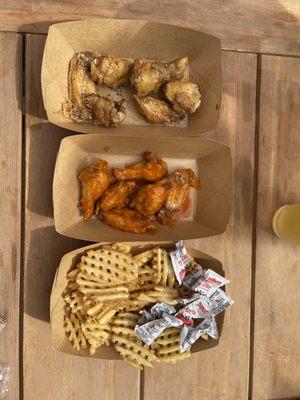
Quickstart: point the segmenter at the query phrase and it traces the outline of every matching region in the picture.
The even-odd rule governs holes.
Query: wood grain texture
[[[49,301],[51,288],[55,272],[61,258],[64,254],[72,249],[80,247],[83,243],[59,235],[55,232],[52,214],[52,179],[56,155],[62,138],[70,134],[70,131],[66,131],[54,126],[42,119],[44,114],[40,90],[40,67],[45,38],[41,36],[28,35],[26,39],[26,181],[25,237],[24,332],[23,356],[24,360],[24,400],[51,400],[55,399],[74,400],[99,400],[139,399],[139,372],[124,363],[81,358],[55,352],[51,349],[49,315]]]
[[[254,346],[253,381],[253,400],[261,399],[300,398],[300,334],[299,293],[300,269],[299,248],[277,238],[272,232],[272,217],[277,208],[289,203],[300,203],[300,135],[300,60],[286,57],[262,56],[260,111],[259,153],[258,203],[257,212],[257,238],[255,296]]]
[[[13,384],[10,385],[8,399],[15,400],[19,399],[19,305],[20,285],[21,217],[21,198],[22,188],[21,181],[22,159],[22,38],[20,34],[6,33],[0,33],[0,89],[2,100],[0,104],[0,161],[1,165],[0,172],[1,201],[0,212],[0,283],[0,314],[8,313],[8,324],[0,334],[0,362],[10,365]]]
[[[175,399],[204,400],[248,400],[249,349],[250,339],[251,258],[252,252],[252,207],[255,125],[256,75],[257,59],[255,55],[225,52],[223,56],[223,90],[222,107],[219,126],[215,132],[206,136],[226,143],[231,146],[234,165],[234,187],[233,210],[229,228],[225,234],[211,238],[191,241],[187,243],[219,259],[223,264],[226,276],[232,281],[227,288],[227,293],[234,299],[235,304],[226,312],[222,335],[218,347],[193,355],[192,358],[173,366],[159,366],[153,370],[145,372],[145,400],[160,399],[171,400]]]
[[[73,0],[67,2],[46,0],[41,1],[31,0],[24,1],[18,0],[0,0],[0,28],[4,30],[37,33],[46,33],[50,24],[63,21],[102,17],[141,19],[159,22],[164,22],[188,27],[205,32],[217,35],[221,39],[223,48],[244,51],[300,55],[300,3],[296,0],[255,0],[250,2],[246,0],[231,0],[226,2],[219,0],[176,0],[170,1],[150,0],[123,0],[119,1],[107,0],[88,0],[84,2]]]

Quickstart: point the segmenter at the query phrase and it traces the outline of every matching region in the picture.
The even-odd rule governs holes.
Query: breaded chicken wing
[[[119,101],[114,101],[104,97],[97,95],[86,95],[84,98],[84,104],[87,109],[90,110],[93,116],[96,120],[96,125],[109,126],[118,126],[124,119],[126,115],[125,111],[127,107],[127,101],[123,99]]]
[[[113,227],[127,232],[136,233],[143,233],[149,230],[154,232],[155,226],[152,220],[152,217],[141,216],[137,211],[124,207],[107,211],[101,212],[101,217],[104,223]]]
[[[177,113],[165,102],[161,100],[154,98],[150,96],[144,97],[139,97],[135,95],[132,95],[132,98],[136,104],[139,110],[146,118],[150,122],[154,124],[168,124],[172,122],[176,121],[182,116]]]
[[[107,161],[102,160],[96,160],[93,164],[89,165],[83,169],[80,173],[78,177],[81,183],[82,189],[81,205],[80,208],[84,213],[83,220],[87,220],[91,218],[94,212],[95,202],[99,199],[110,184],[114,179],[111,171],[108,167]]]
[[[142,97],[147,96],[150,92],[155,92],[165,83],[182,77],[188,65],[188,57],[183,57],[169,63],[157,61],[152,61],[148,59],[136,59],[133,64],[131,71],[129,80],[132,87],[137,96]]]
[[[166,97],[172,104],[175,111],[187,111],[193,113],[200,107],[201,101],[201,94],[198,85],[183,79],[169,82],[164,86],[164,93]]]
[[[134,208],[141,214],[146,216],[149,215],[154,214],[160,209],[167,198],[169,194],[173,187],[171,180],[166,178],[156,183],[147,185],[141,188],[134,197],[130,203],[130,207]]]
[[[107,211],[111,209],[124,206],[126,200],[130,194],[134,189],[136,185],[135,182],[129,181],[119,181],[110,186],[104,193],[99,202],[99,208],[104,211]]]
[[[92,79],[99,84],[113,88],[118,88],[118,87],[127,83],[128,74],[132,65],[132,61],[130,61],[110,55],[96,55],[93,59],[90,65],[91,75]]]
[[[166,163],[164,160],[150,152],[145,152],[144,156],[147,161],[142,162],[120,169],[118,168],[114,169],[114,174],[117,180],[133,180],[142,179],[146,180],[150,182],[155,182],[165,177],[168,172],[168,168]]]

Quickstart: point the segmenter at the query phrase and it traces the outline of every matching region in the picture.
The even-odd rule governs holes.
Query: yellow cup
[[[300,204],[292,204],[288,205],[285,205],[278,209],[274,214],[272,223],[273,229],[275,233],[279,238],[287,240],[299,246],[300,246]]]

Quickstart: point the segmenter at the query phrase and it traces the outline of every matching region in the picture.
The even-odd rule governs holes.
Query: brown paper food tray
[[[217,142],[204,139],[184,138],[171,139],[167,138],[151,138],[117,137],[113,135],[86,135],[76,135],[64,138],[61,143],[57,159],[54,177],[53,188],[54,217],[56,231],[63,235],[94,242],[111,241],[147,241],[184,240],[205,237],[220,234],[226,230],[230,214],[232,194],[232,161],[229,147]],[[120,231],[104,224],[95,217],[88,221],[82,221],[82,216],[78,208],[81,191],[78,174],[96,156],[106,159],[111,166],[124,165],[128,160],[128,156],[139,156],[133,160],[139,160],[146,149],[167,159],[170,172],[177,168],[192,168],[199,177],[202,187],[198,193],[191,188],[193,210],[190,218],[179,221],[172,227],[162,225],[157,223],[157,231],[153,233],[136,234]],[[117,165],[113,163],[117,160]]]
[[[110,130],[117,135],[125,135],[129,126],[132,135],[171,136],[196,136],[215,127],[218,120],[221,103],[221,51],[219,38],[186,28],[138,20],[102,19],[70,22],[55,24],[50,27],[44,51],[41,76],[44,105],[50,122],[71,130],[86,133],[106,133]],[[200,109],[194,115],[189,115],[187,127],[170,127],[155,126],[147,123],[144,118],[135,111],[135,107],[130,106],[131,111],[119,128],[109,128],[97,127],[90,123],[85,122],[75,123],[66,118],[60,110],[62,103],[68,99],[68,67],[69,61],[73,54],[82,51],[109,53],[124,58],[133,58],[143,57],[161,60],[172,60],[182,56],[189,56],[189,74],[190,80],[199,83],[203,98]]]
[[[67,337],[63,326],[64,304],[62,294],[67,285],[67,280],[66,276],[67,272],[75,267],[80,260],[80,258],[87,250],[99,247],[100,243],[98,243],[78,249],[66,254],[61,260],[60,264],[57,270],[52,288],[50,303],[50,314],[51,334],[52,346],[55,350],[74,355],[85,357],[89,357],[102,359],[119,360],[121,359],[118,353],[111,347],[103,346],[97,350],[94,356],[90,356],[88,350],[83,349],[78,352],[72,346]],[[200,263],[203,268],[210,268],[224,276],[221,262],[206,254],[198,250],[192,248],[188,248],[188,253],[196,259]],[[133,248],[133,254],[139,253],[153,247],[158,244],[161,247],[169,249],[175,246],[172,242],[159,243],[159,242],[135,242],[129,243]],[[208,341],[202,340],[198,340],[192,347],[192,353],[196,353],[214,347],[218,345],[219,340],[215,340],[209,339]],[[217,324],[220,338],[221,335],[225,312],[216,317]]]

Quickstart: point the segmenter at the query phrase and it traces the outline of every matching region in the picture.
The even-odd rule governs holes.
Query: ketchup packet
[[[208,318],[203,320],[200,324],[193,328],[187,326],[183,326],[180,336],[180,352],[187,351],[192,345],[194,343],[204,334],[208,335],[214,339],[218,339],[218,331],[217,326],[214,315]]]
[[[183,241],[180,241],[175,243],[176,248],[177,249],[170,253],[170,256],[174,271],[176,278],[179,283],[179,285],[181,285],[184,278],[188,273],[188,269],[190,260],[190,256],[188,255],[187,250],[184,244],[183,245]]]

